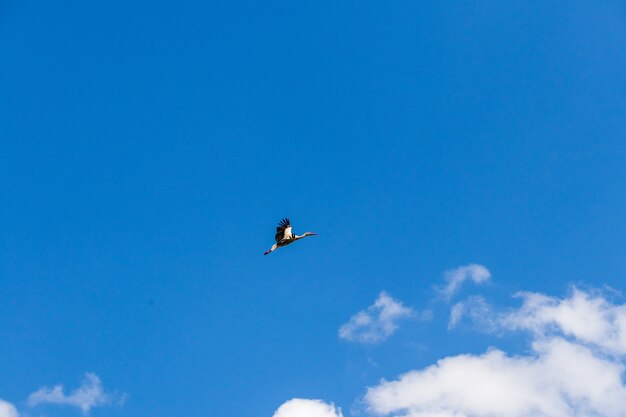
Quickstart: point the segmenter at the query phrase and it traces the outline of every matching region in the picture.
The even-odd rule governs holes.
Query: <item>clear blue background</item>
[[[347,414],[367,386],[451,354],[483,351],[490,343],[524,349],[522,341],[498,340],[469,331],[447,332],[448,306],[435,300],[432,286],[440,283],[443,271],[470,262],[482,263],[493,272],[493,283],[481,289],[465,286],[464,293],[481,293],[504,304],[517,289],[563,294],[569,282],[626,289],[626,7],[622,1],[581,1],[566,3],[482,1],[208,2],[111,1],[105,2],[4,0],[0,8],[0,397],[27,413],[26,397],[41,386],[62,383],[72,389],[87,370],[99,374],[106,389],[128,393],[125,406],[92,410],[92,416],[270,416],[281,403],[295,396],[335,401]],[[415,309],[434,309],[432,322],[409,322],[385,344],[366,347],[339,341],[336,329],[352,315],[371,304],[382,289]],[[276,221],[289,215],[298,234],[310,229],[320,234],[264,257],[262,253],[272,245]],[[48,416],[79,415],[79,410],[47,406]]]

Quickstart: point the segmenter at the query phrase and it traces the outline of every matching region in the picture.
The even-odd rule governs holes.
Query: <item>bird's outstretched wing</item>
[[[292,229],[290,224],[290,220],[287,218],[283,218],[279,223],[277,228],[277,232],[275,236],[275,239],[277,243],[279,243],[285,239],[291,239],[292,237]]]

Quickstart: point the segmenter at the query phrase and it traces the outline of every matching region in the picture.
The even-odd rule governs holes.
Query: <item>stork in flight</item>
[[[302,235],[297,235],[292,233],[292,229],[289,218],[283,218],[279,223],[277,228],[277,232],[275,236],[276,243],[268,250],[263,254],[266,255],[276,250],[279,247],[285,246],[305,237],[317,235],[316,233],[310,232],[306,232]]]

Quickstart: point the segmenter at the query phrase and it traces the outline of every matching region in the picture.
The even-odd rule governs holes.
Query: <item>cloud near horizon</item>
[[[332,403],[328,403],[318,400],[294,398],[282,404],[276,411],[272,417],[343,417],[343,415],[340,408],[336,408]]]
[[[478,264],[469,264],[444,272],[444,278],[447,285],[437,288],[437,290],[447,301],[458,291],[466,280],[470,280],[477,284],[483,283],[487,281],[491,278],[491,273],[485,266]]]
[[[374,304],[352,316],[349,321],[341,326],[339,330],[339,337],[347,341],[371,344],[380,342],[391,336],[398,328],[398,321],[404,319],[417,317],[413,309],[406,307],[400,302],[394,299],[382,290]]]
[[[457,324],[461,316],[468,316],[486,330],[529,331],[532,337],[531,352],[525,355],[512,355],[491,347],[482,355],[464,354],[443,358],[427,368],[410,371],[392,381],[383,380],[376,386],[368,388],[364,398],[367,410],[374,415],[401,417],[623,417],[626,406],[626,388],[623,377],[626,366],[623,356],[626,352],[626,305],[613,303],[598,293],[575,289],[564,299],[536,293],[519,293],[524,302],[519,309],[499,312],[478,296],[453,306],[450,323]]]
[[[87,414],[92,408],[108,405],[117,404],[123,404],[127,398],[125,394],[120,395],[112,393],[106,393],[102,388],[100,379],[95,373],[86,373],[80,386],[68,395],[65,394],[63,385],[57,385],[52,388],[43,387],[29,396],[27,402],[30,407],[34,407],[43,404],[54,404],[74,406],[80,409],[83,414]]]
[[[490,332],[526,332],[530,337],[529,349],[522,354],[509,353],[491,346],[482,354],[461,354],[445,357],[428,366],[411,370],[391,380],[382,379],[379,383],[368,388],[359,402],[363,407],[363,415],[394,417],[623,417],[626,404],[626,303],[616,302],[606,292],[573,288],[565,297],[555,297],[539,293],[523,292],[513,295],[523,301],[518,308],[501,309],[492,306],[483,297],[475,296],[455,305],[451,310],[449,328],[453,329],[463,319],[470,319],[479,330]],[[317,414],[305,408],[314,404],[298,402],[311,400],[299,400],[293,403],[285,402],[273,417],[342,417],[341,411],[317,399],[315,410],[322,412]],[[386,302],[377,303],[354,316],[350,323],[360,323],[358,317],[363,314],[371,318],[363,321],[364,334],[368,334],[371,320],[379,315],[387,302],[392,305],[397,302],[382,292],[378,300],[388,298]],[[407,314],[403,306],[401,317]]]
[[[0,417],[19,417],[19,414],[14,406],[10,403],[6,401],[0,399]]]

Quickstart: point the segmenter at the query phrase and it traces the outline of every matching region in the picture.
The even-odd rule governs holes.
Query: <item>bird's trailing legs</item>
[[[278,246],[277,244],[273,244],[271,248],[264,253],[264,255],[266,255],[274,251]]]

